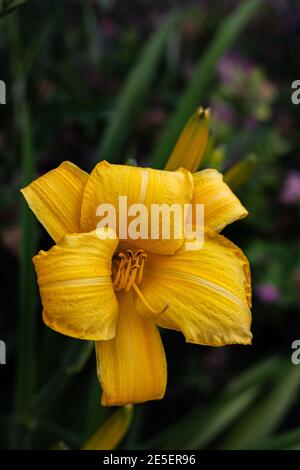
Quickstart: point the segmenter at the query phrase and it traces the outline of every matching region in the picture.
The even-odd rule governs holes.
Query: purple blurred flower
[[[263,283],[258,286],[256,290],[256,294],[260,301],[266,304],[273,304],[278,302],[280,298],[280,293],[277,287],[270,283]]]
[[[289,173],[286,178],[284,182],[283,187],[280,194],[280,201],[285,204],[291,204],[299,200],[300,200],[300,172],[295,170]]]
[[[222,57],[218,63],[218,72],[220,80],[226,83],[233,81],[238,75],[250,73],[253,69],[253,64],[238,54],[233,53]]]

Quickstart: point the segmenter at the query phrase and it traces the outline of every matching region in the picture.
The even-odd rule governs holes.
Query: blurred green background
[[[299,78],[300,36],[300,3],[296,0],[245,1],[191,0],[102,0],[86,1],[15,0],[0,3],[0,77],[7,85],[7,105],[0,105],[0,185],[0,260],[1,266],[0,339],[6,342],[6,365],[0,365],[0,447],[24,449],[81,448],[90,436],[105,423],[106,431],[114,425],[110,445],[126,449],[300,449],[300,366],[291,364],[292,342],[300,338],[300,260],[299,237],[300,207],[300,107],[291,103],[291,83]],[[162,168],[185,122],[200,104],[213,110],[210,140],[202,167],[213,167],[225,172],[228,181],[250,213],[248,218],[227,228],[224,233],[244,250],[251,262],[253,287],[253,343],[252,347],[232,346],[215,348],[187,345],[179,333],[163,330],[162,334],[167,356],[169,375],[167,394],[162,401],[143,404],[108,418],[113,411],[100,406],[100,388],[96,374],[93,345],[61,336],[44,327],[31,257],[39,248],[48,249],[53,243],[30,213],[19,192],[20,188],[67,158],[88,171],[100,160],[146,165]]]

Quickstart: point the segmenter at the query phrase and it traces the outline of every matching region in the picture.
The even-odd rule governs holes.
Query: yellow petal
[[[41,251],[33,259],[37,274],[41,298],[43,306],[43,319],[49,327],[65,335],[88,340],[106,340],[114,337],[118,311],[118,304],[114,292],[111,277],[111,259],[118,243],[117,238],[101,239],[93,232],[88,234],[75,234],[65,236],[58,245],[53,246],[48,252]]]
[[[250,344],[252,336],[250,331],[251,319],[250,307],[251,295],[249,265],[241,250],[223,236],[209,234],[206,238],[203,248],[197,251],[181,249],[176,255],[169,257],[164,257],[157,255],[149,256],[141,288],[145,297],[151,306],[159,312],[167,303],[168,307],[162,315],[151,314],[140,300],[136,298],[136,306],[138,311],[154,321],[160,326],[182,331],[187,341],[205,345],[220,346],[233,343]]]
[[[199,167],[203,157],[207,143],[210,119],[210,114],[209,110],[204,110],[200,107],[191,117],[184,128],[177,142],[173,151],[166,164],[165,169],[168,170],[175,170],[181,166],[193,172],[197,171]]]
[[[98,374],[103,391],[102,404],[106,406],[130,404],[160,399],[164,396],[166,385],[167,372],[165,355],[159,332],[154,324],[136,313],[134,308],[133,293],[121,293],[119,297],[120,311],[116,334],[114,340],[97,342],[96,347]]]
[[[184,221],[182,221],[182,237],[177,239],[174,230],[174,213],[171,211],[170,239],[163,239],[161,230],[162,222],[160,217],[158,239],[151,238],[151,204],[166,204],[170,206],[177,203],[182,211],[183,204],[190,204],[192,200],[193,186],[193,179],[191,173],[183,168],[175,172],[161,171],[152,169],[119,165],[111,165],[104,160],[95,167],[89,178],[84,191],[81,216],[81,230],[87,232],[95,229],[101,218],[95,214],[99,204],[111,204],[116,212],[117,232],[121,242],[128,240],[136,247],[158,253],[172,254],[178,250],[183,243],[183,229]],[[133,239],[127,238],[128,230],[121,234],[119,223],[119,196],[127,196],[127,209],[133,204],[144,204],[149,214],[148,222],[148,239]],[[133,217],[123,218],[122,222],[129,227]]]
[[[194,181],[194,190],[193,203],[204,204],[204,216],[205,226],[213,230],[220,231],[227,225],[239,219],[246,217],[248,213],[226,183],[224,183],[222,174],[213,169],[207,169],[202,171],[198,172],[193,175]]]
[[[66,234],[80,231],[80,214],[83,190],[88,179],[88,174],[72,163],[67,161],[58,167],[35,180],[29,185],[21,190],[29,206],[39,220],[56,243]]]
[[[133,409],[133,405],[127,405],[120,408],[115,411],[103,422],[99,428],[88,440],[82,448],[82,450],[112,450],[116,448],[123,439],[128,431],[132,421]]]

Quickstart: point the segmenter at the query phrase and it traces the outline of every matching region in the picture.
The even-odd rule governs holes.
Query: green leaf
[[[108,407],[101,406],[101,388],[97,374],[95,369],[91,375],[89,379],[88,389],[86,393],[86,403],[84,415],[84,422],[81,434],[83,438],[87,440],[89,436],[93,434],[97,429],[99,427],[99,423],[103,422],[107,415],[109,411]]]
[[[233,397],[223,397],[210,405],[206,411],[202,409],[195,411],[179,422],[174,424],[175,425],[152,441],[146,444],[146,448],[175,449],[184,449],[189,450],[202,448],[215,437],[238,416],[247,408],[257,395],[257,388],[253,387]]]
[[[144,47],[138,60],[125,83],[119,97],[107,127],[101,140],[99,151],[99,156],[102,160],[106,160],[112,162],[117,162],[120,157],[119,153],[121,148],[136,122],[138,116],[149,93],[167,40],[170,32],[176,22],[178,14],[169,15],[158,30],[154,32]]]
[[[94,342],[92,341],[84,341],[84,342],[81,346],[76,356],[70,365],[66,366],[65,371],[66,375],[71,375],[80,373],[83,368],[88,361],[94,351]]]
[[[21,202],[21,228],[22,236],[21,241],[19,303],[19,344],[23,346],[20,351],[16,386],[18,406],[18,412],[23,412],[28,411],[30,400],[34,389],[36,362],[35,346],[36,316],[37,297],[36,284],[36,279],[32,259],[37,250],[37,226],[35,218],[23,199]],[[30,112],[25,102],[19,102],[19,109],[22,168],[21,170],[23,175],[22,188],[31,182],[34,178],[35,173]]]
[[[280,423],[292,405],[296,398],[300,385],[300,369],[293,365],[289,365],[280,370],[278,375],[277,373],[276,381],[270,391],[261,398],[237,424],[221,445],[221,449],[252,449],[264,438],[272,433]]]
[[[156,147],[153,159],[153,167],[158,168],[163,168],[167,159],[171,152],[180,133],[187,121],[189,117],[199,105],[203,105],[204,97],[208,87],[215,74],[217,61],[235,42],[241,32],[254,15],[263,2],[260,0],[247,0],[240,3],[236,10],[227,17],[221,25],[214,39],[197,64],[194,76],[190,84],[180,98],[175,112],[171,118]]]
[[[276,356],[270,356],[270,357],[256,364],[234,379],[230,383],[227,388],[227,394],[238,394],[242,392],[255,384],[260,385],[264,384],[267,380],[273,376],[275,376],[278,371],[283,365],[282,359]]]
[[[66,0],[61,0],[54,5],[54,7],[48,13],[45,17],[44,21],[40,24],[32,40],[30,40],[28,45],[24,52],[24,73],[28,76],[31,70],[34,63],[37,59],[45,46],[51,35],[57,27],[66,9]]]
[[[53,403],[70,381],[74,375],[78,374],[85,366],[94,350],[94,342],[69,339],[70,343],[68,349],[65,351],[62,363],[55,374],[34,396],[32,402],[32,406],[35,410],[34,418],[23,423],[26,429],[26,433],[24,433],[24,438],[22,443],[23,447],[21,448],[31,448],[32,442],[41,425],[46,414]]]
[[[43,386],[34,397],[34,403],[37,410],[37,415],[39,419],[45,415],[51,404],[73,376],[81,372],[94,351],[94,342],[90,341],[70,340],[70,344],[64,355],[64,360],[54,376],[50,380],[50,381]]]
[[[37,226],[35,218],[20,196],[20,205],[21,246],[19,264],[19,304],[18,327],[18,344],[23,345],[18,350],[14,403],[14,414],[30,421],[32,412],[30,405],[32,395],[35,389],[36,369],[35,337],[36,327],[36,311],[37,294],[34,268],[32,262],[32,257],[36,253],[37,243]],[[35,171],[35,160],[31,114],[26,95],[26,78],[24,74],[22,49],[19,34],[18,14],[8,17],[6,24],[8,40],[11,58],[11,75],[13,79],[13,100],[15,116],[19,116],[16,124],[18,143],[21,160],[20,172],[22,176],[21,186],[25,186],[34,179]],[[20,430],[18,426],[13,425],[11,431],[11,447],[16,447],[20,434]]]

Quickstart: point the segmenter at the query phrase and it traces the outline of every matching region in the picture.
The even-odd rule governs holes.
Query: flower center
[[[161,314],[168,308],[167,304],[162,310],[155,310],[148,302],[142,293],[138,286],[141,283],[143,276],[145,262],[148,255],[141,249],[135,252],[131,250],[121,251],[116,254],[113,258],[112,270],[113,272],[113,286],[115,291],[125,290],[127,293],[132,287],[140,299],[147,309],[156,314]]]

